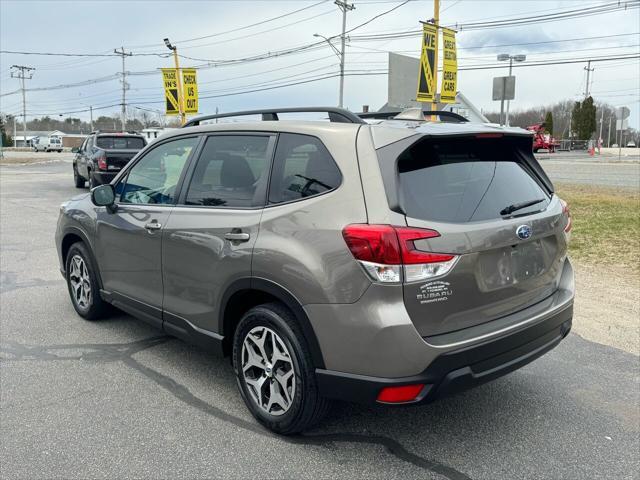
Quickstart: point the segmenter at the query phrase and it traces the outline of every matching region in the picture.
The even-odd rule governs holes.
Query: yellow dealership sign
[[[440,103],[455,103],[457,90],[457,57],[455,35],[455,31],[447,29],[443,29],[443,70],[440,93]]]
[[[178,88],[178,77],[176,69],[161,68],[163,77],[165,97],[166,111],[167,115],[180,115]]]
[[[435,97],[436,91],[435,73],[436,65],[436,54],[438,46],[438,42],[437,27],[432,24],[423,24],[423,35],[422,48],[419,73],[418,88],[416,98],[418,102],[433,102]]]
[[[182,71],[183,84],[184,100],[184,109],[185,113],[198,113],[198,92],[196,74],[196,70],[191,68],[184,68]]]

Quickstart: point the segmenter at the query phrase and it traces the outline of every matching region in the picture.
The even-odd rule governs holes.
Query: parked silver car
[[[388,404],[423,403],[503,375],[522,366],[555,347],[571,329],[574,288],[573,271],[566,252],[571,220],[567,207],[532,154],[532,138],[526,130],[471,123],[427,122],[424,118],[367,120],[339,108],[303,109],[326,112],[331,121],[278,121],[280,112],[300,109],[262,111],[262,122],[201,124],[217,116],[203,117],[145,147],[110,183],[62,204],[56,237],[60,261],[74,308],[86,320],[105,315],[109,303],[171,334],[232,358],[241,395],[252,414],[275,433],[290,434],[307,429],[321,418],[333,399]]]

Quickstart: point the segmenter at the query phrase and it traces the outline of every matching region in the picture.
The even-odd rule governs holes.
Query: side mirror
[[[106,206],[109,211],[115,211],[115,191],[114,187],[110,184],[104,184],[96,187],[91,190],[91,199],[93,204],[97,206]]]
[[[73,147],[71,150],[72,153],[77,153],[79,152],[79,148],[77,147]]]

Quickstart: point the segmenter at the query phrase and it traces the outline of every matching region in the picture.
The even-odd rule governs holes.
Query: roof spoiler
[[[365,112],[357,114],[360,118],[367,119],[390,119],[414,121],[425,121],[426,117],[433,116],[438,116],[442,122],[453,123],[465,123],[470,121],[463,116],[453,112],[447,111],[422,110],[422,109],[418,107],[401,110],[397,110],[381,112]]]

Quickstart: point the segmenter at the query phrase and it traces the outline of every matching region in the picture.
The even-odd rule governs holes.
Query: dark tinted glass
[[[263,178],[267,173],[269,146],[270,137],[266,136],[232,135],[233,136],[212,136],[208,138],[199,158],[187,193],[186,204],[217,207],[251,207],[264,205],[264,188],[261,195],[258,186]]]
[[[96,146],[105,150],[112,149],[142,149],[145,145],[144,139],[139,137],[115,136],[111,137],[101,136],[96,138]]]
[[[164,143],[149,151],[132,167],[128,174],[124,188],[116,190],[122,192],[120,201],[124,203],[145,204],[170,204],[174,203],[177,184],[190,153],[200,140],[196,137],[175,140]]]
[[[450,222],[467,222],[501,218],[500,211],[508,206],[528,201],[543,199],[541,203],[516,211],[513,215],[523,215],[543,210],[549,202],[549,196],[539,185],[532,176],[517,160],[517,153],[508,141],[501,139],[475,139],[436,141],[423,140],[401,154],[398,163],[402,203],[408,216],[419,219]]]
[[[273,173],[271,181],[269,197],[270,203],[281,203],[300,199],[320,194],[338,187],[341,182],[341,174],[332,157],[319,139],[310,136],[293,134],[281,134],[278,140]]]

